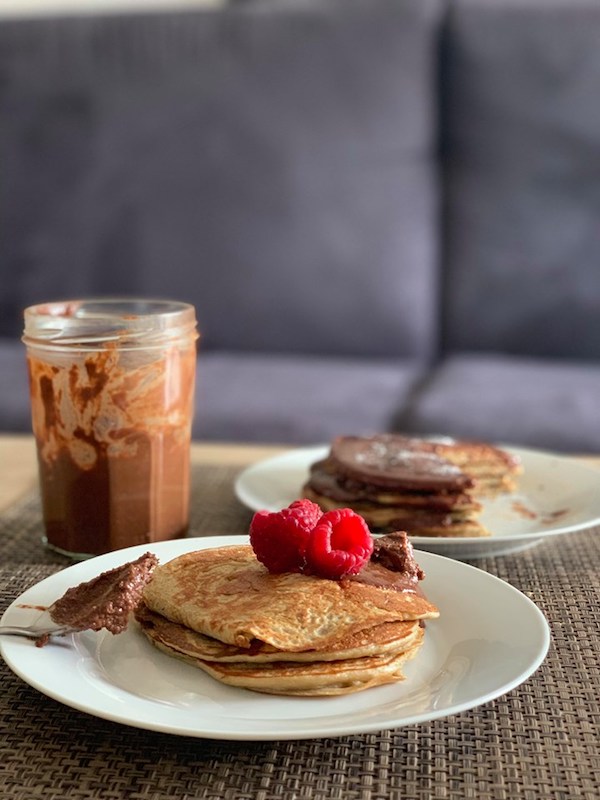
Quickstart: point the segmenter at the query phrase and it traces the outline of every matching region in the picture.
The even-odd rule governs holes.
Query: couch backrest
[[[0,30],[0,155],[3,173],[0,183],[0,336],[19,330],[21,309],[30,302],[82,295],[135,294],[183,298],[196,304],[206,347],[264,351],[385,356],[430,355],[436,336],[437,239],[435,162],[435,66],[439,4],[434,0],[302,0],[283,2],[248,1],[228,7],[194,12],[2,23]]]
[[[600,5],[594,0],[453,0],[450,9],[442,66],[443,124],[446,189],[445,309],[444,343],[448,350],[494,350],[543,356],[600,358]]]

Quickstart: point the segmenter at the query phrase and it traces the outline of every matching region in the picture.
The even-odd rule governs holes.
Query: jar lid
[[[126,298],[100,298],[93,299],[58,301],[28,307],[24,313],[25,324],[23,338],[24,343],[42,347],[63,347],[68,346],[97,349],[112,344],[120,348],[134,348],[159,346],[190,334],[197,336],[195,309],[191,304],[169,300]]]

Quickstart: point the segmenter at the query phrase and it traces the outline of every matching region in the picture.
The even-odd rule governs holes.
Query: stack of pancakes
[[[303,488],[303,495],[315,502],[325,511],[348,506],[363,516],[372,531],[379,532],[401,529],[413,535],[440,537],[486,536],[490,533],[477,519],[483,508],[477,498],[515,490],[515,477],[521,472],[520,462],[512,455],[488,443],[446,440],[442,441],[428,440],[394,434],[383,434],[372,437],[340,437],[333,441],[327,457],[311,466],[308,482]]]
[[[369,562],[358,576],[336,581],[298,573],[271,574],[259,563],[248,544],[197,551],[187,554],[156,568],[135,616],[149,640],[161,650],[199,668],[224,684],[274,694],[321,696],[344,694],[403,679],[402,664],[417,653],[425,635],[422,620],[439,616],[437,608],[426,599],[414,578],[394,571],[381,563]]]

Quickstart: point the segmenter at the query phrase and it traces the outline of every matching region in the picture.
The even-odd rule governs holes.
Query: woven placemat
[[[600,605],[599,601],[600,529],[554,538],[530,550],[511,556],[484,559],[472,563],[512,583],[535,601],[551,623],[553,642],[546,661],[529,680],[503,697],[467,712],[425,724],[336,739],[247,743],[203,740],[144,731],[97,719],[65,707],[28,687],[1,662],[0,727],[0,796],[5,800],[63,800],[160,800],[176,797],[182,800],[418,800],[441,798],[490,800],[597,799],[600,782],[599,732],[600,722]],[[42,527],[38,497],[32,493],[0,516],[0,607],[2,611],[21,591],[68,564],[67,560],[44,549],[40,540]],[[200,466],[195,469],[191,535],[246,533],[251,514],[235,500],[232,486],[238,468]]]

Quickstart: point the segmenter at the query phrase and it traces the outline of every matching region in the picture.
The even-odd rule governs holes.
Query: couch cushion
[[[595,0],[453,0],[445,49],[443,138],[447,180],[446,347],[453,351],[502,351],[515,354],[553,357],[600,358],[600,249],[599,242],[600,196],[597,165],[600,161],[600,46],[600,4]]]
[[[436,433],[544,448],[575,453],[600,453],[600,367],[581,362],[573,363],[510,357],[464,354],[449,358],[432,374],[415,394],[409,410],[398,422],[399,426],[420,433]]]
[[[202,11],[5,22],[0,29],[0,160],[5,167],[0,185],[0,276],[4,289],[0,302],[0,335],[19,334],[21,308],[34,301],[85,294],[136,294],[174,297],[196,304],[206,348],[398,357],[430,354],[435,334],[436,219],[434,83],[438,0],[294,0],[290,2],[248,1]]]
[[[389,430],[398,411],[405,403],[412,388],[420,376],[420,369],[410,362],[292,357],[288,358],[230,353],[201,353],[198,366],[196,416],[194,426],[195,437],[201,439],[292,444],[312,444],[329,441],[334,436],[344,434],[369,434]]]
[[[24,344],[10,340],[0,339],[0,432],[31,432],[31,418],[26,353]]]
[[[419,369],[410,362],[371,361],[270,357],[254,355],[202,353],[199,358],[193,438],[208,440],[310,444],[329,441],[335,435],[345,433],[373,433],[388,429],[420,375]],[[31,432],[31,423],[25,349],[22,343],[0,339],[0,374],[5,377],[0,383],[0,431]]]

